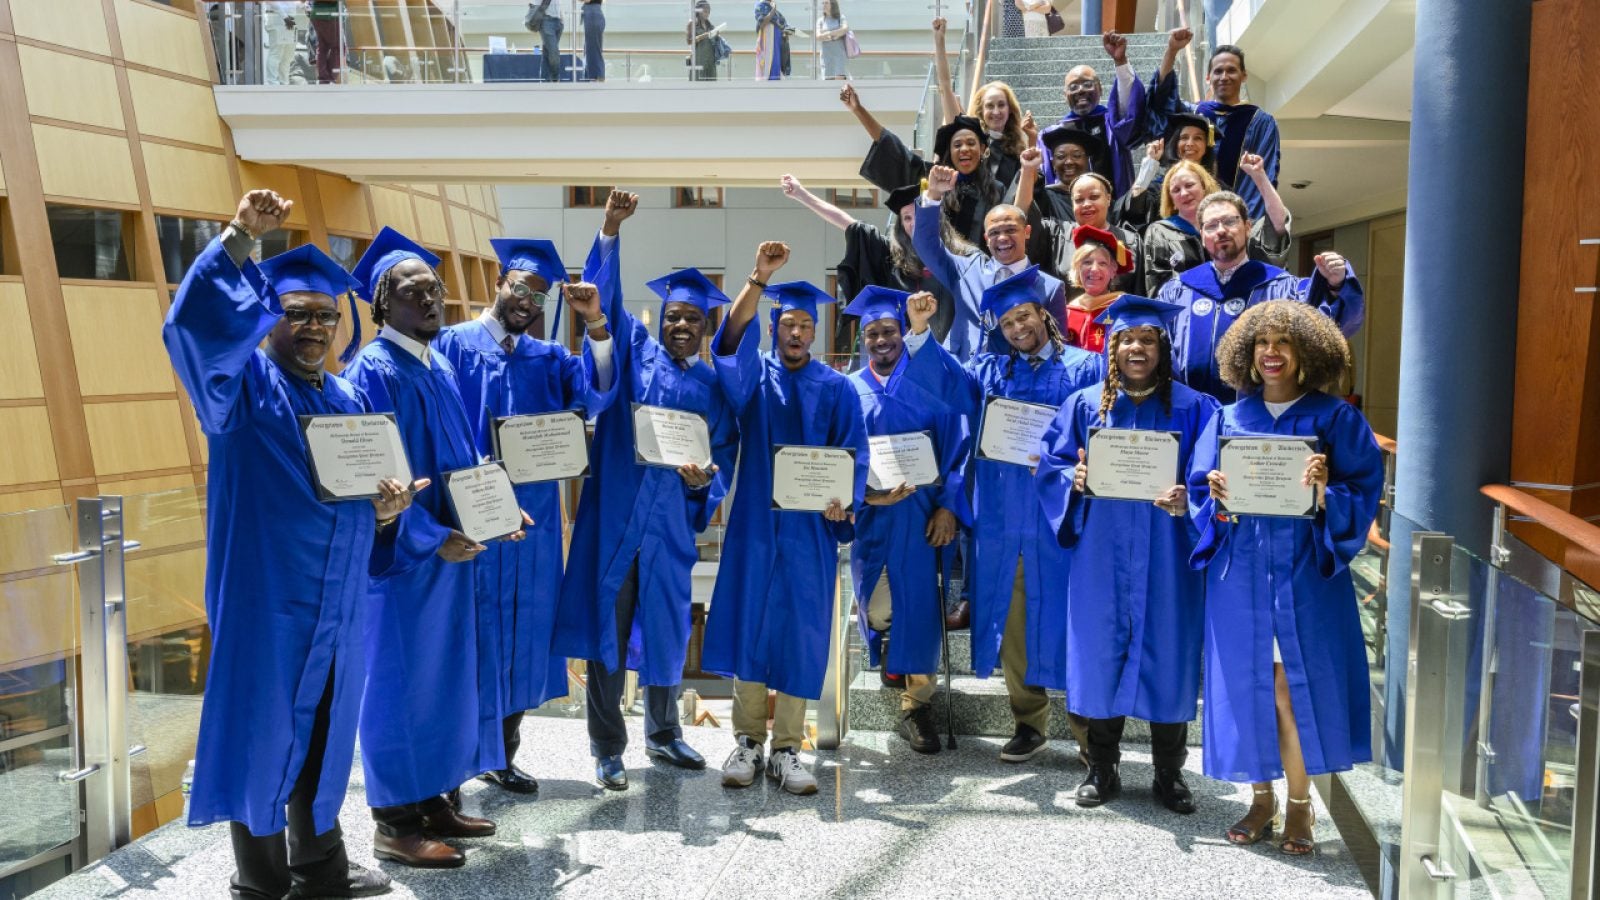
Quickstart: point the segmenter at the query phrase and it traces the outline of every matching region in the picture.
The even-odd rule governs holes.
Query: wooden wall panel
[[[38,124],[32,127],[42,186],[44,194],[136,205],[139,199],[128,141],[125,137],[107,135]]]
[[[454,242],[453,249],[474,251],[476,243],[472,220],[472,214],[464,208],[448,203],[448,209],[452,235]]]
[[[33,115],[115,129],[125,128],[113,64],[26,45],[19,45],[18,49],[29,112]]]
[[[323,209],[326,226],[329,230],[354,232],[368,237],[377,230],[371,228],[365,193],[361,185],[337,175],[318,173],[316,180]]]
[[[409,193],[390,188],[374,185],[369,188],[376,217],[374,224],[374,231],[384,226],[392,227],[409,236],[415,237],[417,233],[416,223]]]
[[[418,229],[417,237],[420,242],[431,245],[440,246],[448,244],[448,235],[445,223],[443,204],[438,200],[416,195],[413,199]]]
[[[438,184],[421,183],[408,185],[413,191],[433,197],[438,197],[440,192]]]
[[[30,484],[57,480],[59,476],[49,418],[46,406],[0,408],[0,434],[6,437],[0,443],[0,484]]]
[[[129,0],[116,0],[117,22],[124,56],[128,61],[209,81],[211,77],[196,21],[192,15]]]
[[[219,148],[224,147],[222,124],[216,113],[214,98],[209,87],[191,82],[130,69],[127,73],[138,129],[142,136],[153,136]]]
[[[238,163],[243,190],[268,189],[278,192],[282,196],[296,202],[286,222],[287,227],[294,230],[308,230],[310,226],[310,204],[302,191],[297,169],[290,166],[265,165],[241,161]]]
[[[62,285],[63,300],[69,323],[81,392],[86,396],[122,395],[172,392],[177,389],[168,357],[161,340],[162,310],[156,291],[149,288],[73,284]]]
[[[8,493],[0,493],[0,516],[31,510],[38,510],[63,504],[62,491],[58,488],[17,491]],[[0,620],[8,621],[8,629],[10,621],[4,614],[0,614]],[[0,655],[0,659],[8,658]]]
[[[484,255],[493,254],[493,247],[489,242],[491,237],[498,236],[496,226],[485,216],[474,214],[472,218],[474,229],[475,244],[471,249],[474,254]]]
[[[158,208],[168,208],[196,213],[205,218],[230,218],[238,206],[227,159],[224,155],[145,141],[141,143],[152,204]]]
[[[461,184],[446,184],[445,189],[447,198],[453,202],[465,205],[469,203],[466,186]]]
[[[17,35],[103,55],[111,53],[101,0],[23,0],[11,3],[13,26]]]
[[[96,473],[108,475],[187,467],[189,463],[188,450],[181,431],[183,422],[177,399],[167,400],[147,400],[85,404],[84,411]]]
[[[7,323],[0,331],[0,399],[20,399],[43,398],[44,394],[24,285],[18,282],[0,283],[0,321]]]

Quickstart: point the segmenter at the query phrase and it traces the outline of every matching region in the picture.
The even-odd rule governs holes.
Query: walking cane
[[[952,680],[948,630],[944,610],[945,591],[942,547],[935,547],[936,583],[938,591],[938,602],[936,606],[939,617],[942,638],[945,690],[945,713],[947,733],[947,748],[954,751],[957,746],[953,723],[953,697],[951,685]]]

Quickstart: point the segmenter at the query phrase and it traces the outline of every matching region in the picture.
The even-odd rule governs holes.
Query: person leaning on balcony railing
[[[1213,416],[1198,441],[1187,479],[1192,519],[1199,535],[1191,564],[1206,569],[1203,769],[1210,778],[1253,784],[1250,812],[1226,832],[1230,842],[1249,845],[1272,836],[1280,818],[1272,781],[1286,777],[1288,803],[1279,850],[1299,856],[1315,850],[1310,776],[1347,770],[1371,759],[1368,663],[1349,564],[1364,546],[1384,482],[1383,458],[1367,423],[1357,409],[1331,393],[1350,364],[1349,348],[1335,323],[1312,306],[1292,301],[1272,301],[1252,307],[1228,330],[1216,352],[1222,377],[1240,396]],[[1218,438],[1230,435],[1276,435],[1316,437],[1317,449],[1307,457],[1302,478],[1315,500],[1311,516],[1302,518],[1228,514],[1228,482],[1218,463]]]
[[[315,55],[315,66],[319,83],[325,84],[334,83],[339,80],[342,63],[342,25],[343,7],[342,0],[310,0],[308,16],[316,42]]]
[[[686,29],[686,42],[691,46],[690,65],[690,79],[697,81],[717,80],[719,62],[723,58],[719,51],[724,42],[710,18],[711,7],[708,0],[697,0],[694,7],[694,13]]]
[[[349,863],[338,822],[352,762],[362,690],[360,607],[367,602],[369,577],[406,555],[398,549],[411,533],[410,517],[400,515],[429,481],[376,483],[377,500],[321,501],[307,466],[299,415],[371,413],[366,393],[323,368],[341,315],[337,301],[356,286],[349,274],[315,246],[302,246],[257,265],[250,260],[257,236],[282,226],[294,203],[268,190],[253,190],[240,200],[234,221],[195,259],[176,294],[161,335],[209,443],[205,605],[214,645],[201,717],[187,824],[197,827],[228,820],[236,866],[231,887],[235,898],[367,896],[388,891],[389,876]]]

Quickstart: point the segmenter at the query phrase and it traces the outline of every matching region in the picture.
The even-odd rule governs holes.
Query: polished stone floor
[[[727,730],[690,728],[686,737],[712,764],[706,772],[687,772],[649,764],[636,730],[625,758],[633,781],[629,792],[604,793],[592,785],[585,730],[579,720],[529,717],[518,762],[542,781],[537,800],[515,797],[478,782],[465,788],[467,811],[495,818],[500,826],[497,836],[469,842],[465,870],[425,872],[388,865],[398,898],[660,897],[664,898],[790,896],[897,897],[1367,897],[1371,895],[1319,801],[1319,854],[1292,860],[1266,844],[1248,848],[1229,846],[1221,834],[1246,809],[1250,789],[1199,777],[1197,748],[1189,763],[1200,812],[1184,818],[1163,810],[1150,799],[1148,758],[1136,744],[1124,755],[1122,799],[1098,810],[1077,810],[1070,797],[1083,772],[1061,742],[1022,766],[998,761],[998,739],[963,738],[958,751],[918,757],[892,734],[853,732],[841,750],[816,754],[819,794],[791,797],[765,782],[744,790],[724,790],[715,771],[732,744]],[[41,898],[224,897],[232,860],[223,826],[191,830],[174,823],[34,896]],[[362,799],[359,764],[342,820],[353,859],[371,865],[372,828]]]

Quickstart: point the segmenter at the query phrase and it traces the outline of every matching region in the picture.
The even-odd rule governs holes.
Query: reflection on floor
[[[1189,762],[1200,811],[1186,818],[1163,811],[1150,797],[1148,757],[1133,745],[1123,762],[1124,795],[1099,810],[1078,810],[1070,799],[1083,771],[1061,741],[1022,766],[999,762],[997,739],[962,738],[959,751],[919,757],[892,735],[854,731],[841,751],[817,753],[818,795],[792,798],[765,781],[743,791],[722,788],[716,770],[733,743],[726,729],[690,728],[686,737],[712,764],[706,772],[686,772],[647,763],[636,724],[625,760],[633,783],[626,793],[605,793],[592,786],[585,728],[579,720],[529,717],[518,763],[541,780],[541,793],[531,801],[476,782],[465,788],[466,810],[498,821],[497,836],[465,843],[470,858],[465,870],[425,872],[388,865],[398,898],[597,897],[753,897],[776,893],[853,897],[957,896],[1286,897],[1366,897],[1371,895],[1319,801],[1318,856],[1291,860],[1269,843],[1245,849],[1228,845],[1221,835],[1248,805],[1250,788],[1202,779],[1197,750]],[[223,896],[232,865],[225,826],[191,830],[174,823],[36,895],[40,898]],[[373,829],[362,798],[359,763],[342,819],[352,858],[370,866]]]

